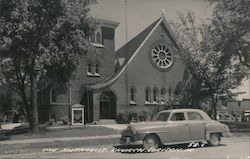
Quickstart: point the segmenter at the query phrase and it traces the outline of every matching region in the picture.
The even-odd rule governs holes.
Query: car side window
[[[203,120],[203,118],[199,113],[195,112],[187,112],[188,118],[190,120]]]
[[[171,118],[170,120],[173,121],[181,121],[185,120],[185,118],[184,113],[174,113]]]
[[[155,120],[158,121],[167,121],[167,120],[169,117],[170,113],[168,112],[165,113],[164,111],[164,113],[160,113]]]

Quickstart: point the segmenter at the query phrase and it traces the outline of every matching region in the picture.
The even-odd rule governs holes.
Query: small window
[[[196,112],[190,112],[186,113],[188,114],[188,119],[191,120],[203,120],[202,116],[198,113]]]
[[[91,63],[88,63],[87,73],[88,71],[88,73],[92,73],[92,67]]]
[[[135,102],[136,100],[136,93],[134,88],[131,88],[130,91],[130,101]]]
[[[51,91],[51,95],[50,99],[51,97],[51,102],[54,103],[56,102],[56,92],[55,88],[52,88]]]
[[[158,91],[157,88],[154,88],[153,93],[153,102],[157,102]]]
[[[181,121],[185,120],[185,118],[184,113],[174,113],[171,118],[171,121]]]
[[[145,101],[149,103],[150,101],[150,91],[151,93],[150,88],[146,88],[145,93]]]
[[[96,43],[101,43],[101,35],[98,31],[96,34]]]
[[[95,73],[98,74],[99,74],[99,65],[97,64],[95,64]]]

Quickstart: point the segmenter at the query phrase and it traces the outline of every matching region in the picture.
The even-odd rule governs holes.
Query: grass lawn
[[[69,137],[78,137],[95,136],[99,136],[112,135],[119,134],[120,132],[120,131],[104,127],[100,126],[87,126],[84,128],[76,128],[68,129],[70,128],[64,129],[50,129],[38,135],[34,135],[30,133],[20,134],[12,135],[10,136],[10,140],[22,140],[26,139],[43,138],[50,138]]]

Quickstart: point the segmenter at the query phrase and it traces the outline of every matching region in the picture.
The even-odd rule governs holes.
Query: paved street
[[[195,148],[179,147],[181,146],[175,147],[164,147],[165,152],[148,153],[128,153],[114,152],[115,150],[119,152],[119,149],[115,149],[110,146],[105,147],[107,148],[98,149],[97,147],[96,152],[88,152],[92,150],[83,148],[85,147],[79,147],[82,152],[68,152],[71,151],[77,151],[77,148],[71,149],[62,149],[54,150],[57,152],[50,152],[32,153],[26,154],[12,155],[0,156],[0,158],[58,158],[176,158],[228,158],[250,158],[250,137],[244,136],[239,135],[239,136],[229,138],[225,138],[222,142],[221,146],[213,147],[203,147]],[[44,151],[49,151],[48,149]]]

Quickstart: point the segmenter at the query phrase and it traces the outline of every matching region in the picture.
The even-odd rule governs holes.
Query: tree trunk
[[[200,100],[198,99],[193,98],[193,100],[191,100],[191,105],[192,105],[194,109],[201,109],[200,102]]]
[[[217,120],[217,104],[216,102],[213,106],[213,110],[214,120]]]
[[[27,120],[30,124],[31,129],[33,127],[32,122],[32,118],[30,106],[27,101],[27,99],[23,97],[23,101],[24,101],[25,108],[27,115]]]
[[[32,113],[32,127],[31,129],[32,133],[37,134],[39,134],[39,129],[38,114],[38,110],[37,95],[37,80],[35,72],[32,74],[31,75],[31,97]]]
[[[213,116],[214,120],[217,120],[217,104],[218,100],[217,99],[217,94],[216,96],[212,96],[212,108]]]
[[[22,86],[21,89],[21,95],[23,102],[23,103],[25,107],[25,108],[27,115],[26,113],[27,117],[26,115],[27,118],[28,123],[29,122],[31,129],[33,127],[32,122],[31,110],[30,105],[27,100],[27,98],[24,86]]]

